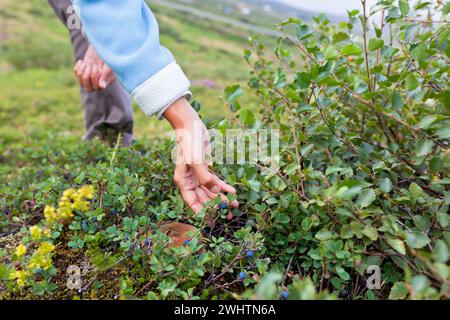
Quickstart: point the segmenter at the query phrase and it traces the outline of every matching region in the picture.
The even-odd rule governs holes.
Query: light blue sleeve
[[[184,96],[190,97],[189,86],[189,81],[175,60],[171,52],[160,44],[158,23],[147,4],[142,0],[73,0],[74,5],[81,19],[83,26],[83,31],[100,56],[114,71],[123,85],[130,93],[146,114],[150,115],[157,113],[160,117],[167,107],[178,99]]]

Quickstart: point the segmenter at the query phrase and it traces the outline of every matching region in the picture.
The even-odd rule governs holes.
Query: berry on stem
[[[242,270],[239,274],[239,278],[242,280],[244,280],[246,277],[246,273],[243,271]]]
[[[252,258],[254,256],[255,252],[253,250],[249,250],[246,252],[246,256],[249,258]]]

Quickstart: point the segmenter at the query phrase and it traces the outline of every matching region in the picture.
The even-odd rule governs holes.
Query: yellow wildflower
[[[10,274],[10,279],[12,280],[16,280],[19,287],[23,287],[26,283],[27,278],[29,275],[29,273],[27,271],[23,270],[17,270]]]
[[[89,209],[89,202],[88,202],[84,200],[76,200],[72,206],[73,209],[81,211],[88,211]]]
[[[92,199],[94,195],[95,191],[94,187],[91,185],[87,185],[82,187],[78,190],[78,191],[80,195],[84,198],[88,199]]]
[[[47,254],[52,252],[55,248],[55,246],[54,245],[47,241],[42,243],[41,243],[37,251],[40,254]]]
[[[63,198],[70,199],[71,199],[76,192],[74,189],[71,188],[66,190],[63,192],[63,196],[62,200]]]
[[[37,226],[34,226],[30,227],[30,232],[31,238],[35,241],[39,241],[41,238],[42,234],[42,230]]]
[[[52,263],[51,256],[47,255],[40,254],[37,250],[32,256],[30,260],[28,265],[28,269],[32,270],[41,269],[47,269],[51,267]]]
[[[27,250],[26,246],[22,244],[18,245],[15,251],[15,255],[19,258],[24,255],[26,254]]]
[[[43,233],[46,238],[50,238],[51,236],[51,230],[48,228],[44,228]]]
[[[44,209],[44,216],[48,223],[52,224],[58,221],[58,217],[55,208],[51,206],[46,206]]]

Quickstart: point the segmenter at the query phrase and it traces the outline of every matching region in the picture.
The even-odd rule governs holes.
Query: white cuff
[[[183,97],[191,99],[192,95],[189,90],[190,82],[180,67],[176,62],[172,62],[150,78],[145,81],[134,90],[131,94],[131,96],[145,113],[149,116],[156,114],[160,118],[161,118],[166,109],[177,100]]]

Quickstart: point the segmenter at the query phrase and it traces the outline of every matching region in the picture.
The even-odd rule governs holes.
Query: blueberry
[[[255,252],[251,250],[248,250],[246,253],[246,254],[248,258],[252,258],[254,256]]]
[[[187,246],[190,242],[190,240],[186,240],[183,242],[183,246]]]
[[[149,246],[151,242],[151,240],[149,239],[145,239],[144,244],[145,246]]]
[[[239,273],[239,277],[242,281],[243,280],[246,278],[246,273],[243,271]]]
[[[288,298],[288,292],[287,290],[283,290],[281,293],[281,297],[284,301],[285,300]]]
[[[343,299],[348,298],[349,294],[349,292],[346,288],[342,288],[344,289],[341,289],[338,296],[339,296],[339,298]]]
[[[202,231],[203,234],[205,235],[209,235],[211,231],[211,228],[209,227],[205,227]]]
[[[126,236],[124,237],[125,241],[128,241],[130,239],[128,238],[130,237]]]
[[[222,202],[220,205],[221,210],[222,209],[226,209],[227,207],[227,203],[226,202]]]

